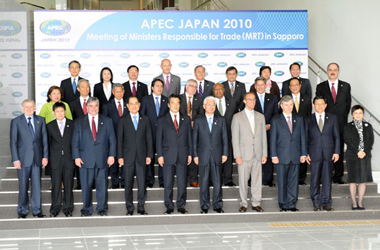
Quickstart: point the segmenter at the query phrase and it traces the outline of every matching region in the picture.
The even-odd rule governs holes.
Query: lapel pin
[[[184,119],[185,118],[181,118],[182,122]]]
[[[165,102],[164,98],[162,101]]]
[[[343,87],[343,85],[340,86]]]
[[[142,117],[138,118],[141,120],[142,120]]]
[[[69,125],[66,126],[69,127]]]
[[[269,101],[269,99],[266,100]]]
[[[294,123],[296,123],[296,120],[294,120]]]
[[[39,123],[39,121],[36,122]]]
[[[304,101],[304,99],[301,99],[301,101]]]
[[[229,106],[229,103],[227,103],[227,106]]]
[[[207,84],[207,87],[209,87],[209,84]]]
[[[103,122],[101,122],[101,125],[103,125]]]
[[[326,116],[326,119],[328,119],[328,116]]]
[[[368,124],[367,123],[363,124],[366,126],[364,127],[368,127]]]

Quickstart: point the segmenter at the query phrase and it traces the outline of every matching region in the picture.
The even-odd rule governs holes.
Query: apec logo
[[[145,68],[151,67],[149,66],[151,65],[147,62],[144,62],[140,64],[140,67]]]
[[[179,67],[184,68],[188,67],[190,65],[186,62],[182,62],[178,64]]]
[[[278,71],[274,72],[274,75],[279,76],[283,76],[284,74],[284,72],[282,71]]]
[[[22,73],[16,72],[12,74],[12,77],[15,78],[21,78],[22,77]]]
[[[167,53],[160,53],[159,56],[160,58],[164,58],[164,59],[169,57],[169,54]]]
[[[91,73],[87,72],[83,72],[85,73],[82,73],[83,78],[89,78],[91,75]]]
[[[40,76],[43,78],[48,78],[52,75],[48,72],[43,72],[45,73],[41,73]]]
[[[242,52],[240,52],[236,54],[236,57],[240,58],[244,58],[246,55],[246,53]]]
[[[256,62],[255,65],[255,66],[260,67],[265,66],[265,62],[259,61],[260,62]]]
[[[15,53],[10,56],[14,59],[18,59],[22,58],[22,55],[19,53]]]
[[[106,62],[99,65],[104,68],[105,67],[110,67],[111,65],[112,64]]]
[[[280,58],[284,56],[284,53],[280,52],[276,52],[274,55],[275,57]]]
[[[91,54],[87,53],[83,53],[79,56],[81,56],[81,58],[87,59],[91,57]]]
[[[119,75],[124,78],[124,77],[128,77],[128,72],[126,71],[124,72],[123,72]]]
[[[241,77],[246,75],[246,72],[244,71],[239,71],[237,75]]]
[[[16,111],[12,112],[12,115],[17,116],[19,116],[23,114],[23,112],[21,111]]]
[[[40,25],[40,28],[41,32],[47,35],[54,36],[59,36],[64,35],[70,32],[71,28],[70,24],[65,21],[61,20],[47,20]]]
[[[200,58],[207,58],[208,56],[208,54],[203,52],[201,53],[199,53],[198,56]]]
[[[14,97],[21,97],[23,94],[20,92],[13,92],[12,95]]]
[[[299,61],[294,62],[298,64],[301,66],[303,66],[303,62]]]
[[[43,53],[39,56],[43,59],[47,59],[51,57],[52,56],[48,53]]]
[[[68,63],[62,63],[59,65],[63,68],[68,68]]]
[[[0,36],[12,36],[18,34],[21,30],[21,26],[18,22],[11,20],[0,20]]]
[[[47,93],[49,92],[45,91],[43,92],[41,92],[41,96],[43,97],[47,97]]]
[[[217,66],[220,67],[226,67],[227,65],[227,63],[225,62],[221,62],[217,63]]]
[[[120,57],[124,59],[131,57],[130,56],[130,54],[128,53],[124,53],[120,54]]]

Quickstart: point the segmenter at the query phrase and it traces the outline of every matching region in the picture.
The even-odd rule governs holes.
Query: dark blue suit
[[[164,158],[163,174],[164,174],[164,195],[165,205],[167,209],[174,209],[173,196],[174,175],[176,172],[177,180],[177,208],[180,209],[185,207],[187,194],[186,190],[187,176],[187,170],[188,156],[192,156],[192,138],[191,121],[190,117],[183,115],[178,112],[179,118],[179,128],[177,133],[172,119],[170,113],[168,113],[158,119],[157,128],[156,146],[157,152],[157,158],[162,157]]]
[[[92,188],[94,180],[96,181],[97,213],[108,210],[107,197],[107,177],[108,170],[107,159],[111,156],[116,157],[116,139],[113,125],[111,119],[101,114],[98,114],[98,130],[95,142],[93,138],[89,122],[89,119],[92,117],[88,114],[75,120],[72,142],[72,151],[73,159],[81,158],[83,162],[82,166],[80,169],[82,192],[83,207],[80,212],[83,213],[93,214],[92,199]]]
[[[42,158],[48,158],[48,143],[47,132],[44,118],[33,114],[34,128],[35,133],[34,140],[29,129],[27,120],[24,114],[23,114],[11,120],[10,139],[10,146],[12,158],[12,162],[19,161],[21,162],[21,169],[17,170],[19,185],[19,189],[18,206],[17,211],[19,215],[27,215],[29,212],[29,201],[28,197],[29,181],[29,177],[31,180],[31,206],[33,215],[41,214],[41,174]]]
[[[200,190],[200,201],[201,209],[208,210],[210,206],[209,183],[211,173],[211,177],[213,185],[213,210],[221,209],[223,205],[222,196],[222,155],[228,156],[228,141],[226,121],[223,117],[214,115],[212,128],[210,133],[208,122],[206,115],[203,115],[194,120],[193,135],[193,157],[199,157]]]
[[[110,101],[103,106],[102,114],[111,118],[112,119],[115,133],[116,134],[118,123],[120,118],[119,115],[114,98],[113,97]],[[109,168],[109,174],[110,172],[112,186],[119,186],[119,178],[121,179],[120,181],[122,186],[124,186],[124,180],[123,167],[122,167],[120,172],[119,170],[119,165],[117,161],[115,159],[115,163]],[[123,116],[129,113],[126,100],[123,100],[124,105],[123,106]]]
[[[313,114],[305,119],[306,141],[308,154],[311,159],[311,177],[310,192],[311,198],[315,207],[325,206],[331,206],[332,202],[331,195],[331,184],[333,167],[334,163],[332,159],[333,154],[340,154],[340,138],[338,121],[336,116],[325,112],[325,117],[322,132],[320,130],[317,122],[316,115],[319,117],[318,114]],[[322,195],[320,195],[320,180],[322,180]]]
[[[303,117],[293,114],[292,117],[292,133],[290,130],[287,121],[282,113],[272,118],[270,133],[270,147],[271,157],[278,157],[280,163],[276,165],[277,174],[278,192],[278,201],[280,209],[291,209],[296,207],[298,196],[298,189],[300,157],[303,156],[307,156],[305,133],[304,122]]]
[[[155,182],[155,170],[154,166],[155,162],[156,146],[156,134],[157,124],[158,118],[162,116],[167,114],[169,110],[168,105],[168,97],[161,95],[160,108],[159,115],[157,116],[154,98],[152,94],[142,98],[140,110],[140,114],[147,116],[149,118],[151,126],[153,142],[153,158],[150,165],[147,170],[147,184],[153,186]],[[164,184],[163,175],[163,171],[160,166],[158,169],[158,178],[160,186]]]

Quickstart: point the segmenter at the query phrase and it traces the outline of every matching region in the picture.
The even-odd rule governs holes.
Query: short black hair
[[[318,100],[324,100],[324,101],[326,105],[327,101],[325,97],[321,96],[315,96],[313,100],[313,104],[315,104],[315,101]]]
[[[226,74],[230,71],[235,70],[236,73],[238,73],[237,69],[233,66],[231,66],[226,69]]]
[[[156,78],[152,80],[151,87],[154,87],[156,82],[158,81],[158,82],[162,83],[163,87],[164,86],[164,82],[160,79]]]
[[[360,105],[354,105],[351,109],[351,114],[353,114],[356,110],[361,109],[363,112],[364,115],[364,107]]]
[[[301,84],[302,84],[300,80],[296,77],[294,77],[289,80],[289,85],[290,87],[290,82],[293,80],[297,80],[301,86]]]
[[[72,60],[68,65],[68,67],[69,69],[72,63],[76,63],[80,66],[78,67],[81,68],[81,64],[76,60]]]
[[[260,77],[262,75],[262,71],[266,69],[270,69],[269,70],[271,74],[271,67],[267,66],[262,66],[259,71],[259,72]]]
[[[132,96],[134,95],[130,96],[127,98],[127,104],[129,104],[131,98],[136,98],[136,99],[140,104],[140,102],[137,96]]]
[[[299,63],[295,62],[290,65],[289,70],[291,70],[292,66],[296,66],[295,65],[299,67],[299,69],[301,69],[301,65]]]
[[[139,72],[139,68],[135,65],[130,65],[127,69],[128,74],[130,72],[128,71],[132,68],[136,68],[137,70],[137,72]]]
[[[56,102],[53,106],[53,111],[55,111],[55,109],[60,107],[64,109],[65,111],[66,109],[65,104],[61,102]]]
[[[178,98],[180,102],[180,95],[175,94],[171,94],[168,99],[169,104],[170,104],[170,100],[173,98]]]

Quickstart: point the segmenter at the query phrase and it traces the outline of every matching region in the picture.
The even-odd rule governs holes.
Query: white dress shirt
[[[111,81],[108,85],[108,88],[106,88],[106,86],[103,82],[102,86],[103,84],[103,90],[105,95],[107,99],[108,100],[109,100],[112,94],[112,86]]]
[[[137,79],[134,81],[133,81],[129,79],[130,86],[131,92],[132,94],[133,92],[133,82],[135,82],[135,85],[136,91],[137,93],[138,83]]]
[[[124,100],[123,99],[117,100],[115,97],[114,99],[116,106],[116,108],[118,111],[119,101],[121,106],[122,112],[123,115],[124,111]]]
[[[34,120],[34,116],[33,115],[29,117],[31,117],[30,123],[31,122],[33,129],[35,132]],[[29,123],[29,119],[28,121],[29,115],[28,117],[25,113],[24,115],[26,119],[27,124]]]
[[[334,86],[336,94],[338,94],[338,79],[333,82],[332,81],[328,80],[328,82],[330,90],[331,92],[332,84],[333,83],[334,83]]]
[[[89,96],[88,96],[84,98],[81,96],[80,97],[80,104],[83,110],[83,107],[84,99],[86,99],[86,106],[87,104],[87,103]]]
[[[95,121],[96,130],[98,133],[98,120],[99,116],[98,113],[95,117],[94,115],[95,119],[94,119]],[[89,114],[88,114],[90,129],[92,132],[92,122],[93,116],[92,116]]]
[[[315,114],[315,115],[317,123],[319,126],[319,122],[320,114],[319,115],[316,111]],[[321,118],[324,126],[325,120],[325,113],[324,111],[321,115]]]
[[[172,111],[169,111],[173,122],[174,124],[174,115],[176,115],[176,118],[178,126],[179,127],[180,114],[178,111],[176,114],[171,112]]]

